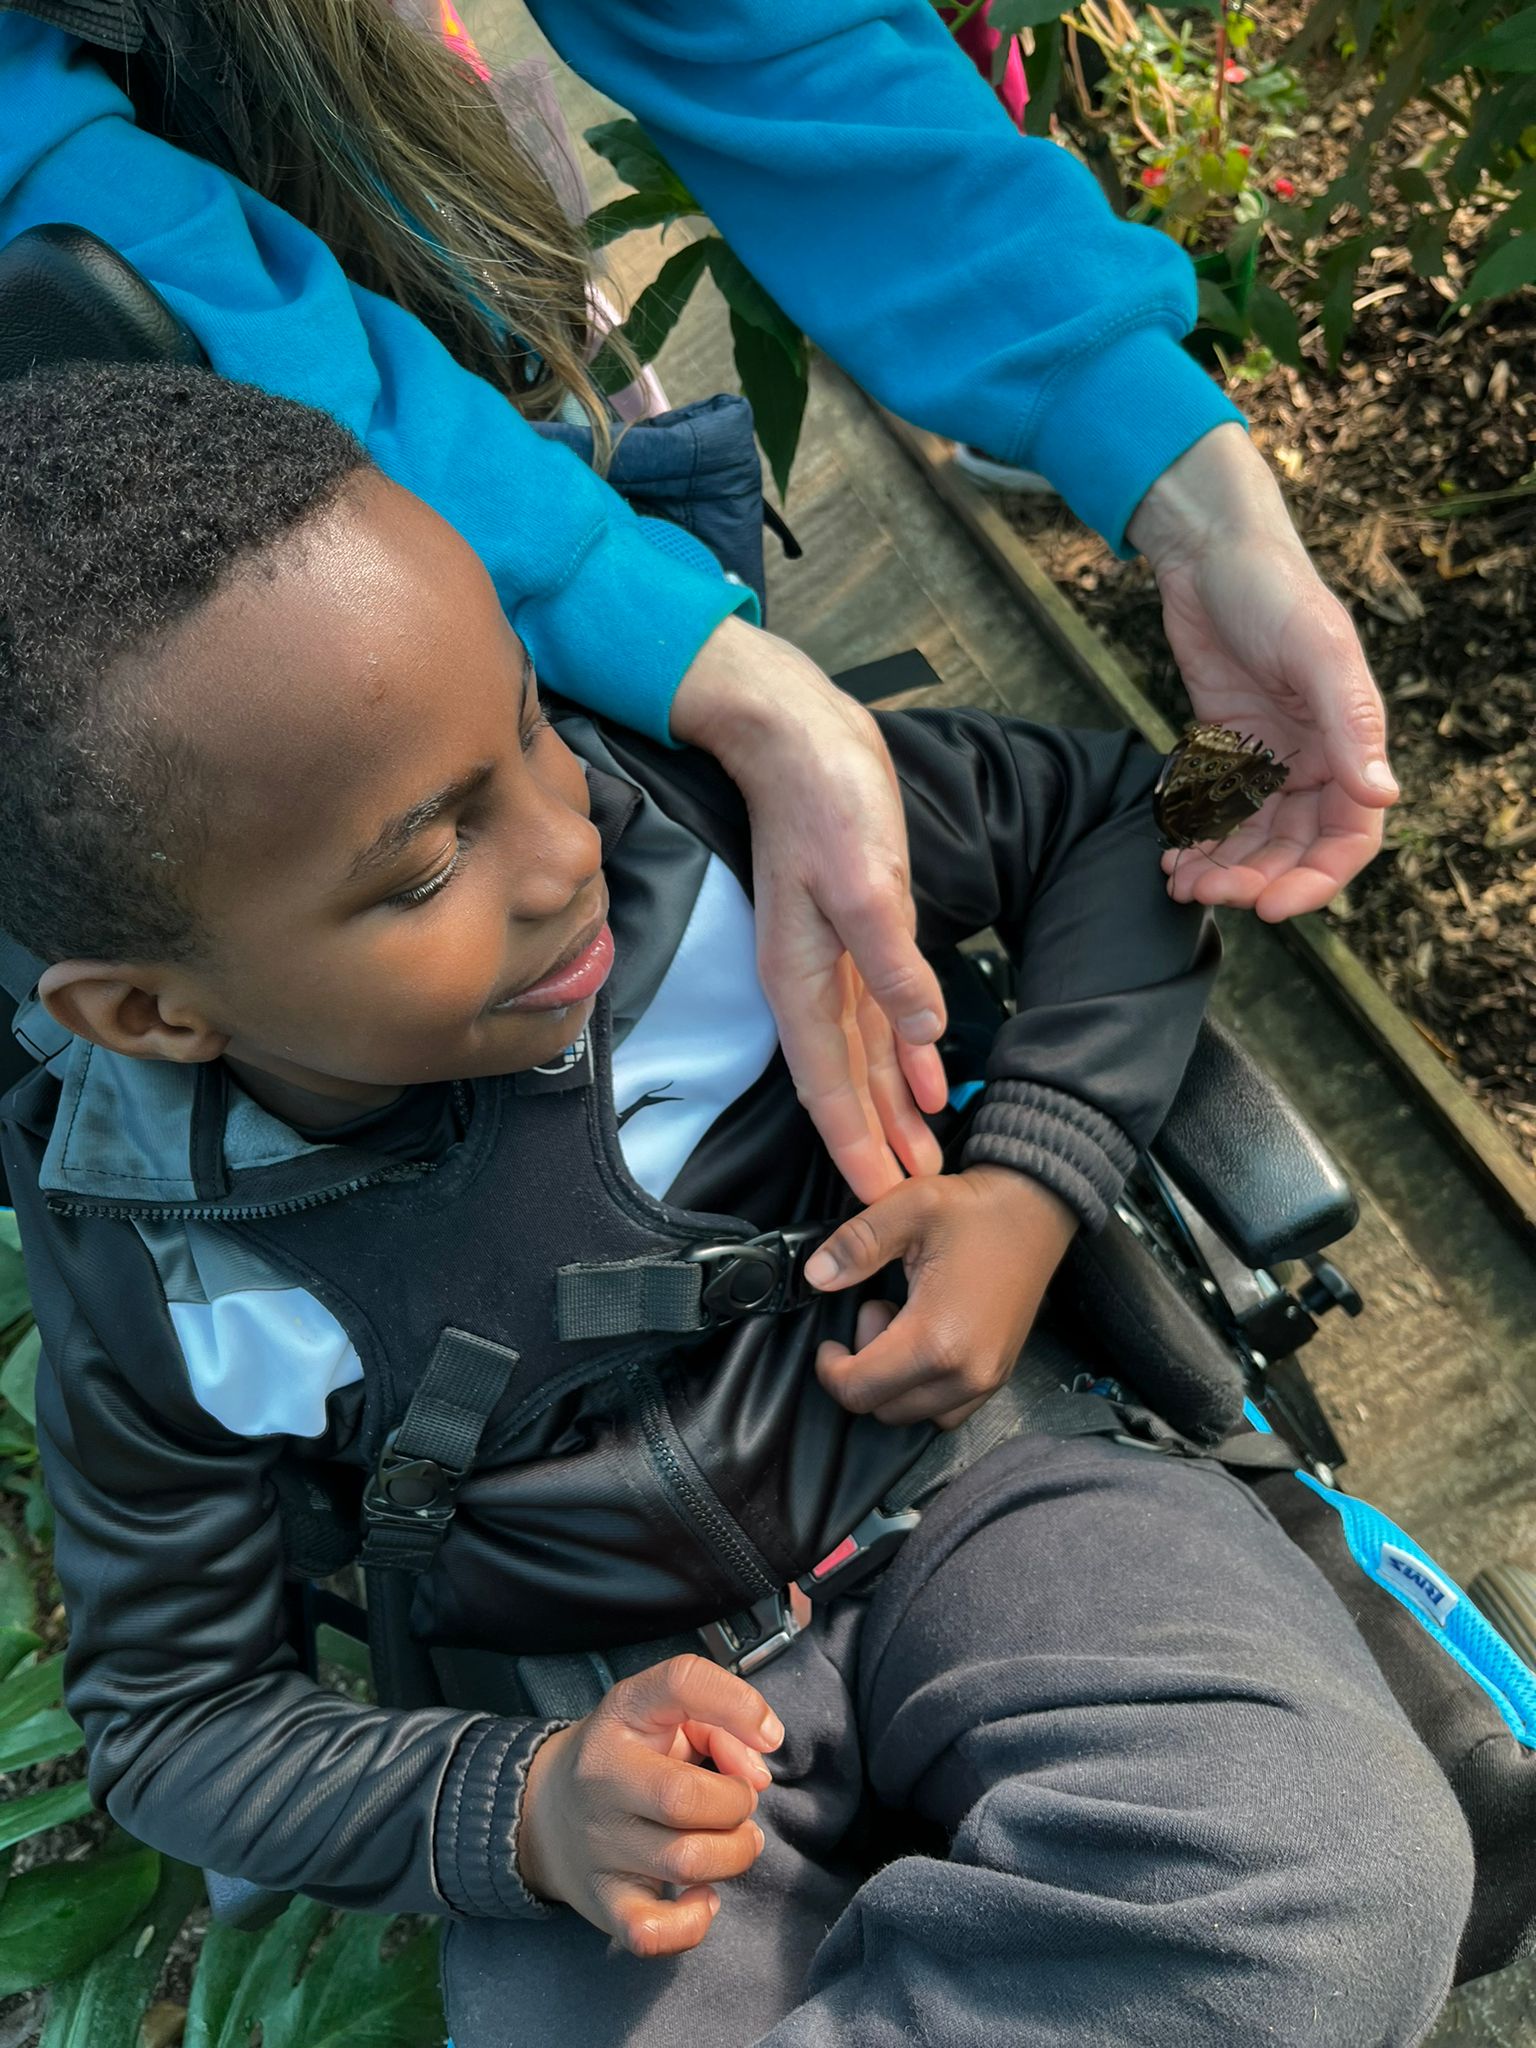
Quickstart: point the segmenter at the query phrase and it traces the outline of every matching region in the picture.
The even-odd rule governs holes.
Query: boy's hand
[[[820,1345],[817,1372],[829,1392],[847,1409],[898,1425],[931,1418],[947,1430],[962,1422],[1008,1379],[1030,1330],[1044,1291],[1076,1229],[1077,1219],[1064,1203],[1038,1183],[1006,1167],[978,1166],[957,1174],[909,1180],[839,1227],[806,1265],[806,1278],[825,1292],[864,1282],[899,1257],[908,1276],[908,1300],[898,1312],[887,1302],[869,1301],[859,1310],[855,1352],[833,1340]]]
[[[635,1956],[652,1957],[680,1953],[701,1943],[720,1904],[712,1882],[743,1874],[763,1848],[763,1833],[752,1819],[759,1789],[772,1781],[759,1753],[779,1746],[783,1729],[755,1688],[701,1656],[682,1655],[616,1684],[592,1714],[549,1737],[536,1752],[528,1772],[517,1838],[517,1862],[523,1882],[536,1896],[569,1905]],[[666,1895],[675,1886],[686,1887],[674,1900]]]

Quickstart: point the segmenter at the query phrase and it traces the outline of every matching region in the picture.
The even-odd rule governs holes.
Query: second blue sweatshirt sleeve
[[[573,67],[636,115],[756,276],[811,337],[895,414],[1046,474],[1079,515],[1118,547],[1137,504],[1157,475],[1213,426],[1241,417],[1178,344],[1196,317],[1192,265],[1165,234],[1116,220],[1087,169],[1054,143],[1023,138],[926,0],[528,0],[544,32]]]
[[[0,15],[0,244],[36,224],[65,221],[90,229],[116,248],[160,291],[198,337],[217,372],[317,406],[354,430],[384,473],[428,502],[478,551],[508,614],[549,683],[585,706],[666,740],[669,705],[679,680],[716,624],[751,598],[713,569],[651,544],[644,521],[577,457],[539,436],[490,384],[463,369],[417,318],[349,282],[325,245],[310,231],[228,175],[134,126],[131,105],[84,50],[63,33],[14,13]]]

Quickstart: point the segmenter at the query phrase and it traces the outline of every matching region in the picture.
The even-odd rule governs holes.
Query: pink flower
[[[1240,84],[1246,81],[1249,75],[1248,71],[1238,63],[1229,60],[1225,65],[1223,75],[1226,83],[1234,85]]]
[[[1272,188],[1276,196],[1283,201],[1289,201],[1294,198],[1296,190],[1294,182],[1286,176],[1276,176],[1273,181]]]
[[[1154,189],[1164,184],[1167,178],[1167,167],[1163,164],[1153,164],[1144,168],[1141,173],[1141,184],[1148,189]]]

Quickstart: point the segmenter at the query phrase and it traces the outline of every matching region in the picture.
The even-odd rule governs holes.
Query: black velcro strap
[[[558,1270],[556,1277],[556,1327],[561,1341],[616,1337],[645,1332],[696,1332],[706,1327],[707,1319],[701,1308],[701,1291],[705,1275],[702,1266],[680,1259],[638,1259],[610,1265],[575,1265]]]
[[[682,1254],[644,1257],[610,1264],[572,1264],[556,1274],[556,1327],[560,1340],[573,1341],[655,1333],[694,1333],[747,1316],[780,1313],[804,1304],[811,1292],[804,1280],[804,1266],[811,1252],[836,1226],[826,1221],[766,1232],[748,1240],[699,1245]]]
[[[452,1521],[456,1488],[473,1461],[484,1427],[502,1396],[519,1356],[514,1350],[462,1331],[445,1329],[401,1422],[387,1437],[364,1495],[362,1514],[365,1533],[362,1561],[367,1568],[390,1567],[418,1573],[429,1567]]]

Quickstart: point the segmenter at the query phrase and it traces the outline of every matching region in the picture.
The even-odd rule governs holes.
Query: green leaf
[[[752,408],[757,436],[771,470],[782,501],[786,495],[804,413],[808,388],[808,372],[804,348],[793,358],[764,329],[745,320],[733,309],[730,316],[734,355],[743,394]]]
[[[20,1249],[19,1231],[13,1211],[0,1211],[0,1329],[4,1329],[21,1315],[29,1311],[30,1303]]]
[[[205,1941],[188,2010],[184,2048],[248,2048],[255,2024],[261,2023],[263,2048],[427,2048],[445,2037],[439,1997],[435,1930],[413,1937],[385,1963],[378,1953],[388,1924],[374,1918],[346,1914],[321,1936],[329,1915],[310,1901],[298,1900],[261,1936],[214,1926]]]
[[[92,1809],[87,1781],[80,1779],[0,1803],[0,1850],[82,1816]],[[0,1903],[0,1936],[4,1929],[4,1905]],[[4,1958],[0,1955],[0,1979],[4,1974]]]
[[[1341,243],[1328,253],[1319,270],[1322,326],[1330,364],[1335,367],[1353,322],[1353,295],[1358,268],[1366,253],[1371,237],[1354,236]]]
[[[1289,304],[1273,287],[1258,280],[1252,289],[1247,310],[1254,332],[1276,359],[1299,370],[1303,362],[1300,346],[1300,325],[1296,314]]]
[[[723,240],[714,239],[710,245],[710,265],[715,281],[732,313],[771,337],[792,361],[799,361],[804,351],[804,336]]]
[[[990,27],[1005,37],[1017,35],[1025,29],[1035,29],[1057,21],[1069,9],[1061,0],[993,0],[987,19]]]
[[[589,246],[596,250],[632,231],[667,224],[697,209],[689,205],[680,206],[671,193],[632,192],[597,210],[588,217],[585,228]]]
[[[263,2014],[263,2048],[424,2048],[443,2041],[445,2032],[438,1983],[438,1938],[435,1928],[416,1935],[386,1961],[380,1959],[380,1944],[387,1925],[374,1918],[347,1914],[323,1942],[297,1985],[275,2010]]]
[[[329,1916],[326,1908],[300,1897],[268,1929],[251,1934],[216,1924],[210,1927],[203,1946],[188,2008],[184,2048],[248,2048],[255,2024],[265,2021],[292,1986],[302,1963]]]
[[[678,213],[703,211],[636,120],[624,117],[586,130],[584,139],[637,192],[671,196],[678,202],[675,209]]]
[[[26,1332],[0,1368],[0,1393],[35,1430],[36,1424],[34,1389],[40,1354],[40,1333],[34,1323]]]
[[[0,1732],[23,1724],[44,1709],[58,1706],[62,1697],[63,1673],[62,1658],[47,1657],[26,1668],[13,1670],[0,1685]]]
[[[1485,33],[1479,33],[1474,43],[1467,51],[1465,60],[1484,70],[1499,72],[1536,72],[1536,6],[1502,21]]]
[[[9,1772],[70,1753],[83,1745],[83,1733],[64,1708],[52,1708],[36,1715],[16,1728],[0,1731],[0,1772]]]
[[[160,1858],[154,1850],[140,1849],[122,1853],[99,1853],[83,1861],[44,1865],[12,1878],[0,1903],[0,1996],[32,1989],[78,1972],[109,1946],[145,1907],[158,1885]]]
[[[167,1857],[162,1862],[158,1886],[145,1908],[85,1969],[56,1984],[51,1992],[47,2020],[38,2048],[136,2048],[139,2024],[155,1988],[168,1951],[189,1914],[205,1895],[201,1872]]]
[[[1060,96],[1063,72],[1063,32],[1059,21],[1041,29],[1034,38],[1035,48],[1025,59],[1025,72],[1028,89],[1028,101],[1025,112],[1025,128],[1028,136],[1049,136],[1051,117]]]
[[[1411,267],[1417,276],[1436,277],[1444,274],[1444,242],[1449,223],[1448,215],[1419,216],[1410,226],[1407,243]]]
[[[36,1602],[31,1571],[25,1561],[13,1554],[0,1551],[0,1631],[7,1633],[27,1630],[36,1617]]]
[[[651,363],[671,332],[710,261],[710,248],[716,237],[705,237],[676,252],[638,297],[621,331],[640,364]],[[632,373],[606,348],[594,366],[594,374],[602,390],[619,389]]]
[[[0,1681],[8,1676],[25,1657],[42,1648],[42,1639],[28,1629],[12,1626],[0,1627]]]
[[[1197,281],[1198,301],[1198,324],[1240,337],[1246,332],[1245,323],[1228,294],[1217,285],[1206,279],[1201,279]]]
[[[1403,166],[1389,172],[1389,181],[1400,199],[1412,206],[1437,204],[1436,188],[1425,172],[1416,166]]]
[[[1479,264],[1457,303],[1463,305],[1474,306],[1507,294],[1536,281],[1536,236],[1518,235],[1505,243]]]

